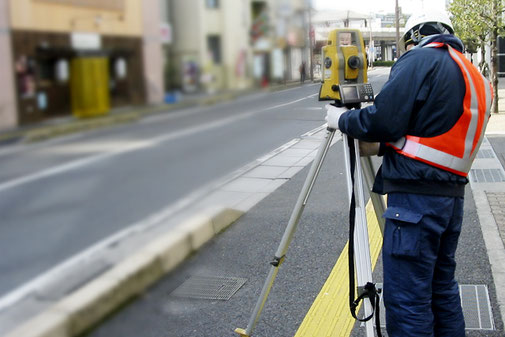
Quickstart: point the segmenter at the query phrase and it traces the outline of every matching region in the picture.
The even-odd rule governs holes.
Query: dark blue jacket
[[[438,136],[451,129],[463,112],[463,100],[466,88],[460,68],[451,57],[446,48],[421,48],[420,46],[435,41],[449,44],[458,51],[462,51],[463,45],[459,39],[451,35],[434,35],[426,38],[418,46],[402,55],[392,67],[389,79],[377,96],[374,105],[356,110],[352,110],[342,116],[339,121],[339,127],[341,131],[357,139],[372,142],[393,142],[407,135],[426,137]],[[464,196],[464,187],[468,179],[399,154],[392,149],[381,144],[383,155],[383,163],[377,174],[374,189],[378,193],[401,192],[452,196]]]

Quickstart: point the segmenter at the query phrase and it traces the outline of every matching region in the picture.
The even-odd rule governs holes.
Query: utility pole
[[[314,80],[313,63],[313,35],[315,33],[312,28],[312,18],[311,20],[312,14],[312,2],[313,1],[309,0],[307,1],[308,5],[308,19],[309,27],[308,32],[309,30],[309,39],[310,59],[310,74],[311,82],[315,81]]]
[[[370,13],[369,26],[369,59],[370,67],[373,68],[374,57],[375,55],[374,48],[374,44],[372,32],[372,22],[373,16],[372,18],[372,13]]]
[[[400,41],[399,26],[399,14],[400,16],[399,9],[398,0],[396,0],[395,3],[395,9],[396,27],[396,58],[398,59],[400,56],[399,39]]]

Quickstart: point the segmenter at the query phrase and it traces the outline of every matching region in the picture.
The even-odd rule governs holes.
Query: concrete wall
[[[107,4],[107,0],[103,7],[70,6],[62,4],[57,1],[10,0],[11,27],[14,29],[69,32],[75,31],[80,32],[94,32],[104,34],[117,35],[138,36],[142,35],[142,20],[139,14],[146,2],[150,3],[155,1],[123,0],[122,5],[115,9]]]
[[[249,31],[251,24],[251,10],[250,1],[246,0],[222,0],[225,9],[222,32],[223,40],[223,62],[225,66],[225,82],[228,89],[241,89],[246,88],[252,84],[250,77],[250,71],[252,55],[249,39]]]
[[[0,82],[0,130],[3,130],[15,127],[17,123],[16,101],[14,84],[12,54],[8,12],[9,14],[9,0],[0,0],[0,72],[2,75],[2,79]]]
[[[200,11],[199,0],[186,0],[182,1],[173,1],[172,5],[174,15],[173,16],[175,52],[179,54],[184,53],[198,53],[199,49],[201,24],[199,15]]]
[[[163,54],[160,37],[160,10],[159,1],[142,1],[143,33],[143,54],[144,74],[147,104],[151,104],[162,103],[164,95],[163,72],[164,63]]]
[[[180,85],[182,86],[184,81],[183,76],[183,66],[185,62],[192,61],[197,62],[201,68],[201,53],[200,49],[201,41],[201,23],[200,14],[203,1],[195,0],[176,1],[172,2],[173,18],[173,42],[172,46],[175,66]]]
[[[203,0],[173,1],[173,10],[176,14],[173,19],[174,33],[174,41],[173,48],[182,77],[184,61],[191,60],[198,62],[201,79],[212,78],[213,84],[211,90],[228,89],[242,89],[250,87],[254,81],[253,74],[254,70],[253,61],[255,55],[271,54],[275,48],[284,48],[285,46],[277,45],[280,36],[275,37],[278,11],[278,0],[263,0],[269,9],[270,23],[273,30],[272,34],[265,38],[261,46],[251,47],[250,34],[252,17],[251,10],[252,0],[220,0],[220,6],[216,9],[207,8]],[[207,37],[212,34],[221,36],[221,46],[222,64],[214,66],[208,52]],[[306,0],[283,0],[295,12],[305,8]],[[297,59],[293,69],[287,69],[288,72],[294,71],[298,79],[298,67],[302,57],[307,60],[308,51]],[[301,43],[295,48],[302,48],[305,44],[304,35],[301,33]],[[203,89],[209,89],[207,85],[203,83]]]

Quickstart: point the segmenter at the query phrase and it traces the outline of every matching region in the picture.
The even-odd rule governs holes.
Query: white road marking
[[[298,86],[293,88],[286,89],[279,91],[274,92],[271,94],[283,93],[285,92],[294,90],[302,88],[305,86],[306,87],[311,87],[317,85],[318,85],[319,87],[320,83],[313,83],[315,84],[310,84],[302,86]]]
[[[114,139],[116,140],[104,141],[92,141],[80,143],[68,144],[64,144],[60,146],[44,149],[39,153],[44,154],[79,154],[111,152],[125,150],[129,151],[132,148],[141,148],[153,146],[153,141],[136,140]]]
[[[318,93],[312,95],[310,95],[300,99],[286,103],[281,104],[271,107],[263,109],[262,111],[267,111],[272,110],[289,105],[302,101],[306,99],[311,98],[318,95]]]

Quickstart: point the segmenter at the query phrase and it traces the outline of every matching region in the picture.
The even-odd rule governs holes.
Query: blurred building
[[[161,102],[163,98],[163,60],[160,35],[160,0],[139,1],[135,0],[0,0],[0,69],[4,77],[0,85],[0,129],[33,123],[52,117],[69,115],[85,105],[102,109],[128,105]]]
[[[302,61],[308,62],[309,53],[308,44],[308,0],[186,0],[184,1],[171,1],[171,8],[174,37],[171,49],[175,69],[179,70],[177,77],[178,86],[185,92],[230,90],[248,88],[255,85],[266,85],[272,82],[278,82],[300,78],[298,70]]]

